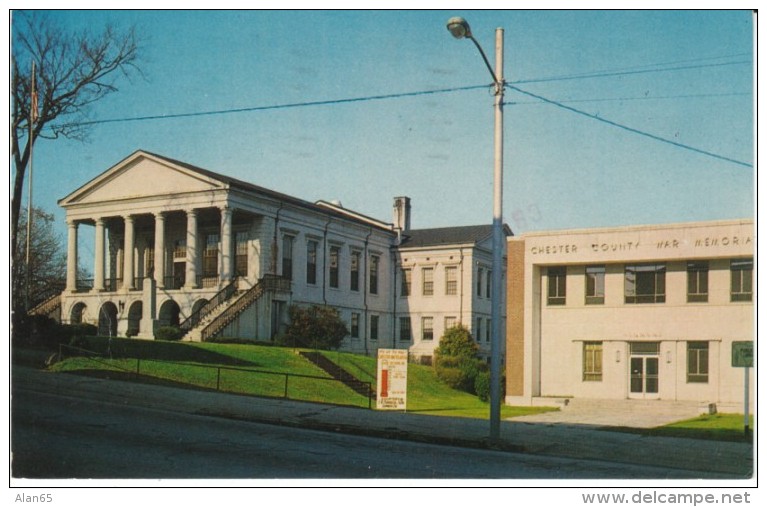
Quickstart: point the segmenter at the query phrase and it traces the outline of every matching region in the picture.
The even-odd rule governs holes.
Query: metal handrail
[[[221,370],[237,371],[254,374],[260,374],[284,376],[285,379],[284,384],[283,399],[289,399],[288,390],[289,378],[295,378],[312,379],[318,381],[344,382],[334,378],[322,377],[309,375],[281,372],[224,366],[212,366],[196,363],[192,366],[217,371],[216,387],[216,391],[220,391]],[[79,356],[97,363],[106,365],[110,367],[140,376],[142,358],[136,357],[136,370],[128,369],[99,359],[104,355],[97,352],[82,348],[65,344],[60,344],[58,360],[63,360],[63,349],[68,349],[86,353]],[[363,385],[367,385],[370,395],[367,396],[368,402],[368,409],[372,409],[372,398],[374,391],[372,388],[372,382],[358,381]],[[145,363],[150,361],[171,364],[189,366],[189,363],[184,363],[151,358],[143,358]],[[114,358],[110,352],[108,359],[120,359]]]
[[[230,299],[237,289],[237,280],[235,279],[217,293],[205,304],[193,313],[179,325],[181,330],[188,331],[197,325],[200,321],[217,307]]]
[[[227,308],[203,329],[201,333],[201,340],[205,341],[213,336],[231,322],[252,303],[259,298],[267,291],[290,291],[290,280],[276,275],[265,275],[258,283],[249,289],[233,304]]]

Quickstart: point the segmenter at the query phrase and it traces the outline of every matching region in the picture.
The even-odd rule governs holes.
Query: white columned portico
[[[134,288],[134,221],[133,216],[128,215],[124,217],[125,228],[124,249],[123,280],[123,288],[130,290]]]
[[[232,209],[226,206],[221,208],[221,246],[219,270],[221,279],[221,284],[224,285],[231,283],[233,273],[232,264]]]
[[[75,292],[77,289],[77,253],[78,231],[78,224],[73,220],[67,220],[68,232],[67,265],[66,291],[71,292]]]
[[[155,239],[154,243],[155,247],[154,258],[154,278],[156,282],[156,286],[163,289],[165,285],[165,215],[162,211],[155,214]]]
[[[94,280],[93,291],[98,292],[103,291],[104,287],[105,237],[104,219],[98,217],[95,221],[95,237],[94,260]]]
[[[197,212],[194,208],[187,211],[187,228],[186,251],[186,288],[193,289],[197,287],[197,244],[198,240],[197,227]]]

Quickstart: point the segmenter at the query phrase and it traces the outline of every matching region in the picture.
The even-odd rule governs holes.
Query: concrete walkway
[[[701,406],[700,402],[684,401],[644,400],[614,400],[575,398],[567,399],[567,403],[548,403],[560,407],[559,411],[550,412],[513,418],[512,421],[548,424],[586,425],[596,427],[653,428],[696,417],[700,414]],[[545,400],[537,399],[536,405],[546,405]]]
[[[585,402],[580,410],[575,404],[558,415],[529,416],[502,422],[500,441],[488,442],[489,424],[487,420],[379,411],[276,399],[260,398],[94,378],[74,375],[49,373],[28,368],[13,366],[12,384],[67,396],[75,394],[110,403],[128,404],[150,408],[207,416],[387,438],[556,456],[658,466],[700,472],[701,478],[750,479],[753,473],[753,446],[747,443],[644,436],[640,434],[617,431],[606,431],[604,427],[638,420],[637,412],[627,404],[623,410],[617,410],[615,405],[593,404],[589,410]],[[686,407],[678,407],[680,411],[671,417],[687,418]]]

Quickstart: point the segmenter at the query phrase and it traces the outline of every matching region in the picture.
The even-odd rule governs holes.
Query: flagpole
[[[28,189],[27,223],[26,246],[26,295],[25,306],[27,311],[30,311],[31,295],[31,239],[33,216],[32,208],[33,168],[34,124],[36,120],[37,107],[35,66],[35,62],[32,60],[31,86],[29,120],[29,166]]]

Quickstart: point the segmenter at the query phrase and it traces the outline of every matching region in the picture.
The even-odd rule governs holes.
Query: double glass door
[[[636,342],[630,344],[629,373],[629,398],[658,398],[659,394],[659,342]]]

